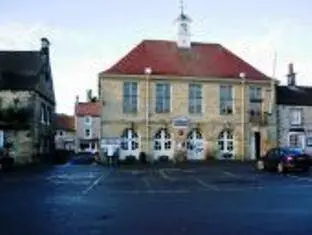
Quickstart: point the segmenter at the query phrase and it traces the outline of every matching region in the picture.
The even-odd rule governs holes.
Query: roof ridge
[[[0,50],[0,53],[40,53],[40,51],[38,50]]]

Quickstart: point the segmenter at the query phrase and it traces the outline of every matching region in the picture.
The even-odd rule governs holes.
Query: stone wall
[[[34,153],[33,141],[31,136],[31,132],[23,130],[17,131],[7,130],[9,131],[5,131],[5,142],[13,144],[12,149],[13,155],[15,159],[15,163],[20,164],[25,164],[32,163],[34,159],[32,158]]]

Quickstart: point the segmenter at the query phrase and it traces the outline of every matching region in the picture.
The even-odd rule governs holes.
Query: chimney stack
[[[45,38],[41,38],[41,50],[45,55],[49,56],[49,51],[50,43],[48,39],[44,37]]]
[[[288,68],[288,72],[287,76],[288,80],[288,86],[296,86],[296,73],[294,72],[294,68],[293,63],[289,63]]]
[[[89,89],[87,91],[87,102],[91,102],[92,100],[92,91],[93,90]]]

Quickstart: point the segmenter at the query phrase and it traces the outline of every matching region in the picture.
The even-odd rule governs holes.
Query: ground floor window
[[[160,129],[155,133],[153,141],[154,142],[153,147],[154,150],[158,150],[159,151],[163,149],[166,150],[170,150],[172,146],[171,135],[167,129],[165,128],[161,129]]]
[[[124,150],[131,150],[133,151],[138,149],[139,147],[139,140],[138,133],[132,129],[128,128],[124,130],[121,137],[122,138],[121,145],[121,149]]]
[[[290,135],[289,133],[288,143],[289,147],[294,148],[303,148],[304,146],[304,135],[301,133],[291,133]]]
[[[234,149],[234,145],[233,132],[230,130],[223,130],[219,135],[218,140],[218,144],[219,150],[221,154],[221,157],[228,158],[232,158],[233,156]]]
[[[308,147],[312,147],[312,136],[310,136],[306,138],[306,146]]]

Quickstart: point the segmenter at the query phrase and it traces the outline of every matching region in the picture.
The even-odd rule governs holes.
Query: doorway
[[[255,159],[259,159],[261,154],[261,135],[259,131],[255,132],[254,133],[254,157]]]

